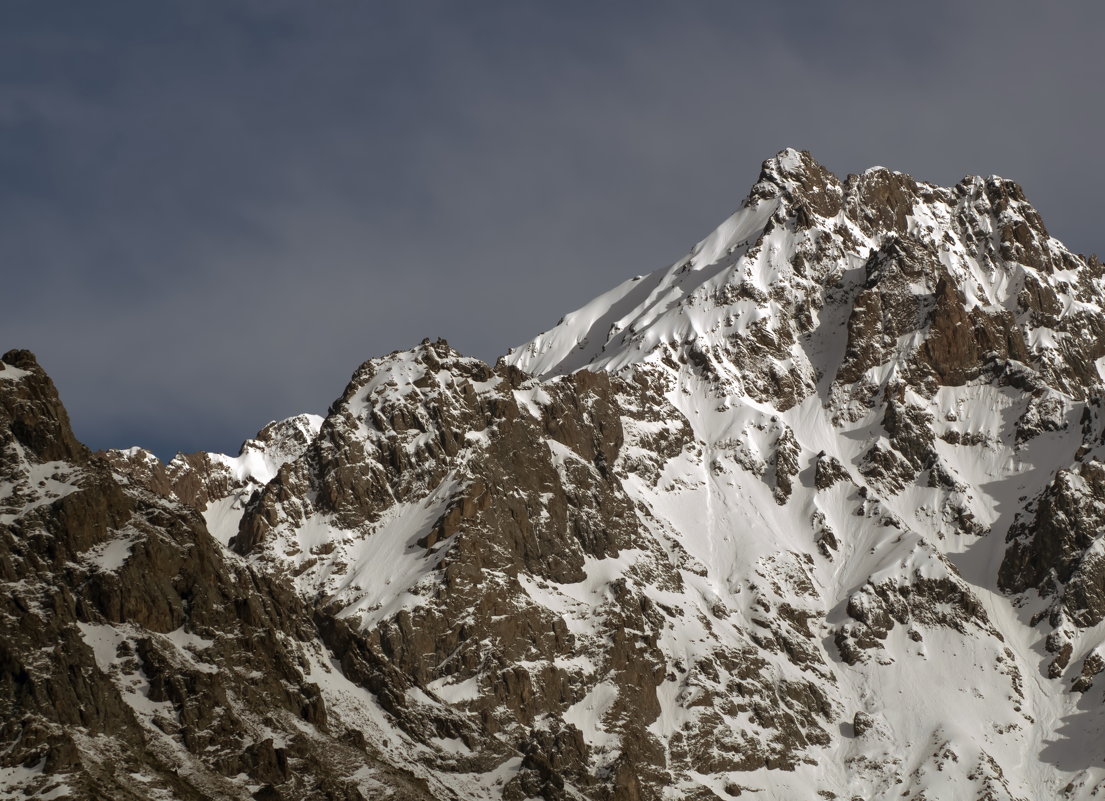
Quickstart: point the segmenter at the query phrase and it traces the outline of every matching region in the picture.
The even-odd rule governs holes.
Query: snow
[[[609,681],[604,681],[594,686],[583,699],[568,708],[563,714],[564,721],[577,727],[581,732],[586,743],[594,748],[607,749],[617,745],[619,739],[605,730],[603,720],[617,699],[619,691],[617,685]]]
[[[0,371],[0,380],[18,381],[30,373],[7,363],[0,362],[3,367]]]
[[[136,445],[120,450],[120,453],[131,458],[140,456],[145,460],[149,462],[154,462],[158,461],[156,456],[144,448]]]
[[[240,454],[236,458],[221,454],[210,454],[213,461],[226,467],[237,481],[265,485],[273,479],[280,467],[292,458],[299,455],[300,450],[289,448],[287,443],[279,440],[271,444],[256,440],[248,440],[242,447]],[[297,428],[302,431],[308,441],[317,435],[324,420],[321,416],[310,414],[303,414],[284,421],[272,421],[267,427],[277,425]]]
[[[229,544],[230,539],[238,534],[240,521],[250,494],[244,492],[235,492],[225,497],[209,501],[203,515],[207,528],[216,541],[225,547]]]
[[[584,564],[585,577],[581,582],[561,584],[536,580],[524,573],[518,573],[518,581],[531,602],[549,610],[561,618],[572,633],[585,637],[596,637],[601,621],[596,611],[606,602],[610,584],[625,575],[644,553],[634,549],[624,549],[618,556],[602,559],[586,556]]]
[[[105,572],[114,572],[120,569],[130,556],[133,546],[144,538],[140,532],[130,531],[98,545],[86,552],[85,559],[99,570]]]
[[[24,456],[22,447],[15,443],[16,451],[21,458],[19,467],[10,474],[16,480],[0,482],[0,501],[7,500],[18,492],[22,498],[17,508],[10,512],[0,513],[0,524],[9,523],[25,516],[30,512],[42,506],[48,505],[78,489],[76,481],[81,473],[67,462],[57,461],[33,463]]]
[[[775,201],[761,201],[737,211],[708,236],[693,248],[688,263],[698,269],[716,263],[725,256],[732,254],[736,248],[747,245],[762,232],[766,223],[779,207],[779,202]]]
[[[156,702],[149,699],[150,684],[141,670],[123,675],[118,668],[123,659],[119,654],[119,647],[128,641],[133,654],[133,642],[140,634],[130,631],[126,626],[83,623],[78,624],[83,641],[93,650],[96,663],[102,672],[113,676],[121,691],[121,697],[142,720],[149,721],[160,715],[174,720],[177,712],[169,701]]]
[[[321,591],[328,597],[344,604],[339,616],[358,618],[366,629],[404,609],[411,609],[423,602],[416,585],[430,575],[448,552],[449,540],[444,541],[429,553],[417,543],[431,528],[463,485],[454,479],[448,478],[420,502],[396,504],[386,510],[369,531],[341,529],[328,514],[315,513],[291,533],[280,535],[280,541],[274,548],[297,572],[296,582],[303,591],[313,594]],[[333,549],[328,560],[321,562],[311,555],[320,548]]]
[[[540,384],[535,384],[524,389],[514,390],[513,394],[520,407],[525,410],[533,417],[537,419],[542,419],[542,407],[551,403],[551,398]]]
[[[44,773],[46,759],[44,758],[32,767],[19,765],[8,767],[0,766],[0,799],[13,801],[25,799],[38,799],[42,801],[59,798],[69,798],[74,791],[62,776]]]
[[[522,761],[521,757],[511,757],[485,772],[442,772],[431,767],[434,757],[443,753],[451,756],[462,757],[470,754],[468,747],[458,738],[432,737],[431,741],[436,747],[434,751],[414,741],[401,729],[394,725],[373,694],[348,679],[342,674],[339,663],[323,648],[308,646],[303,650],[310,666],[305,678],[318,685],[333,723],[341,723],[361,731],[369,742],[373,743],[385,759],[395,764],[404,766],[427,783],[432,791],[444,797],[459,797],[476,801],[496,801],[501,798],[502,786],[519,771]],[[412,695],[419,703],[435,705],[436,701],[415,687]]]
[[[429,683],[428,687],[437,697],[450,704],[459,704],[475,700],[480,696],[478,677],[473,677],[454,683],[449,676]]]
[[[452,738],[432,737],[431,741],[436,747],[440,751],[451,754],[466,755],[473,752],[460,738]]]
[[[214,640],[207,639],[190,632],[186,632],[183,626],[172,631],[160,635],[171,642],[179,648],[200,651],[204,650],[210,647],[214,644]]]
[[[206,454],[212,464],[225,470],[231,480],[230,491],[223,497],[211,497],[202,513],[208,530],[221,545],[228,546],[230,539],[237,535],[240,521],[249,500],[254,493],[272,481],[283,466],[301,455],[309,443],[319,434],[324,418],[311,414],[301,414],[284,420],[270,422],[259,433],[257,438],[246,440],[237,457],[216,453]],[[181,456],[170,462],[170,470],[189,470]]]

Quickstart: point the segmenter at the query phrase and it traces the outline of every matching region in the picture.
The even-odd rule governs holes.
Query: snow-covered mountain
[[[1092,799],[1105,791],[1105,680],[1105,413],[1101,405],[1105,343],[1105,268],[1054,240],[1014,182],[973,177],[943,189],[879,167],[841,181],[804,153],[788,150],[769,160],[743,206],[676,264],[615,287],[491,366],[434,341],[363,363],[324,419],[302,416],[268,426],[235,457],[193,453],[163,465],[141,449],[90,455],[75,441],[49,380],[27,352],[5,354],[0,388],[0,578],[5,584],[0,662],[0,788],[58,798],[733,799]]]

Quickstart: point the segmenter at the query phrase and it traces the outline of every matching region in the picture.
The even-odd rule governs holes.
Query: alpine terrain
[[[268,425],[236,455],[182,454],[165,465],[143,449],[91,453],[75,439],[51,380],[27,350],[3,355],[0,386],[0,797],[15,799],[394,799],[398,801],[824,799],[1091,799],[1105,793],[1105,267],[1054,240],[1015,182],[974,176],[946,189],[879,167],[841,181],[805,153],[787,149],[768,162],[741,208],[674,265],[618,285],[490,366],[436,341],[365,362],[323,418],[306,415]]]

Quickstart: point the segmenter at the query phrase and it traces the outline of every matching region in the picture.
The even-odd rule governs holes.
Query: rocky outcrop
[[[1101,533],[1105,528],[1105,465],[1094,459],[1058,472],[1038,497],[1029,503],[1010,528],[1007,538],[1010,544],[1000,568],[999,580],[1002,587],[1008,592],[1023,592],[1032,588],[1057,599],[1051,614],[1053,626],[1068,621],[1079,627],[1093,626],[1105,619],[1105,552],[1102,548]]]
[[[347,765],[369,766],[380,760],[340,715],[330,715],[311,666],[330,659],[307,605],[268,578],[227,557],[194,511],[135,484],[118,484],[106,459],[92,457],[75,439],[51,381],[25,352],[5,354],[0,403],[4,412],[2,485],[16,488],[17,508],[9,494],[0,523],[0,705],[2,764],[9,776],[23,776],[26,793],[49,792],[71,798],[149,798],[151,793],[198,799],[246,797],[249,782],[269,787],[272,798],[362,799],[374,776],[394,774],[396,787],[417,784],[392,768],[366,771],[363,780],[350,779]]]
[[[0,374],[5,390],[0,396],[0,419],[4,440],[0,445],[6,452],[16,443],[29,457],[41,462],[57,461],[84,462],[88,457],[88,451],[73,435],[66,411],[59,400],[53,383],[38,364],[33,354],[26,350],[10,350],[0,360],[4,366]],[[4,466],[10,470],[13,466],[9,457]]]
[[[323,419],[314,415],[302,414],[285,420],[271,422],[260,430],[256,436],[244,442],[237,457],[201,452],[178,455],[165,465],[153,454],[141,448],[105,451],[97,455],[107,461],[121,482],[137,486],[164,498],[179,502],[203,514],[209,525],[216,526],[216,536],[224,542],[237,531],[223,531],[223,517],[230,516],[235,527],[247,502],[270,481],[283,465],[305,452],[317,434]]]

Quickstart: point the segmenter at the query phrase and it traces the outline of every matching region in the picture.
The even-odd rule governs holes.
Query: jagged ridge
[[[339,671],[324,682],[315,668],[296,679],[313,683],[329,718],[364,730],[363,758],[435,798],[731,798],[758,789],[793,798],[1092,798],[1105,776],[1092,744],[1103,724],[1099,622],[1105,617],[1105,563],[1099,537],[1105,506],[1100,359],[1105,353],[1101,263],[1063,249],[1012,181],[970,178],[947,190],[880,168],[840,181],[803,152],[785,151],[766,163],[744,206],[675,265],[618,286],[491,367],[435,342],[364,363],[323,421],[292,421],[255,447],[266,470],[251,473],[248,458],[199,455],[162,467],[141,453],[107,455],[125,491],[201,512],[222,560],[286,592],[313,615],[300,640]],[[291,798],[337,796],[271,775],[272,792]],[[35,501],[13,494],[12,512],[20,522]],[[122,625],[89,610],[82,625]]]

